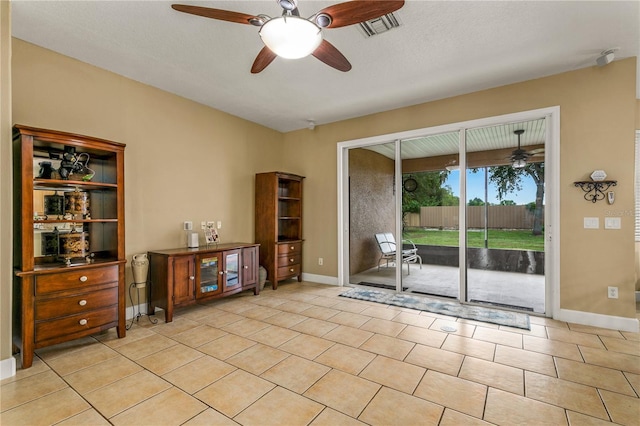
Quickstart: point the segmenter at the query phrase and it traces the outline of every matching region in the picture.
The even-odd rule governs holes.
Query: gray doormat
[[[529,315],[522,313],[469,305],[464,305],[457,302],[453,302],[419,296],[415,296],[358,288],[352,288],[340,295],[340,296],[354,299],[363,300],[402,307],[473,320],[501,325],[529,330],[530,326]]]

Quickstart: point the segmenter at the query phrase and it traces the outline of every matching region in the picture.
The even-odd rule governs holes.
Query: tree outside
[[[514,200],[504,199],[508,194],[521,191],[524,179],[532,178],[536,186],[535,202],[530,203],[526,206],[533,213],[534,219],[532,229],[532,235],[537,236],[542,235],[543,228],[542,223],[543,216],[544,186],[544,163],[528,163],[522,168],[514,168],[509,165],[488,167],[488,180],[497,188],[500,205],[515,205]],[[412,178],[417,181],[417,189],[412,192],[403,191],[402,200],[403,225],[408,213],[419,213],[422,206],[452,206],[459,205],[459,197],[454,195],[451,187],[444,184],[450,171],[444,171],[422,172],[403,175],[403,179]],[[468,201],[468,206],[485,206],[485,200],[476,197]],[[472,169],[473,173],[481,169]]]
[[[508,194],[513,192],[522,190],[523,179],[527,177],[531,177],[536,185],[536,195],[534,209],[533,207],[534,220],[532,232],[533,235],[542,235],[542,227],[544,191],[544,163],[527,163],[524,168],[520,168],[516,169],[510,166],[498,166],[489,168],[489,181],[495,184],[497,188],[499,198],[501,199]]]
[[[402,199],[403,228],[404,226],[407,213],[419,213],[422,206],[450,206],[459,205],[459,197],[454,195],[451,187],[444,184],[449,174],[445,169],[444,171],[422,172],[403,175],[403,181],[409,178],[415,179],[417,183],[416,191],[410,192],[403,190]]]

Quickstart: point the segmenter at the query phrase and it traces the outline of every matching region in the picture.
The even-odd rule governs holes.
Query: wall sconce
[[[600,200],[607,199],[610,205],[614,203],[615,195],[613,191],[606,193],[609,188],[617,185],[617,181],[611,180],[605,180],[607,176],[604,170],[596,170],[590,175],[591,181],[578,181],[574,182],[574,186],[579,187],[585,192],[584,196],[585,200],[595,203]]]

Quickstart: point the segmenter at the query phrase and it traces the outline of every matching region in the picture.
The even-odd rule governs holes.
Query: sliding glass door
[[[341,199],[340,274],[349,284],[432,297],[455,299],[467,303],[540,313],[546,313],[550,300],[548,279],[549,259],[546,247],[551,239],[550,224],[546,214],[549,191],[545,184],[550,171],[545,167],[550,115],[541,114],[536,117],[528,116],[523,120],[506,119],[503,124],[494,120],[486,127],[475,121],[466,126],[442,126],[444,130],[432,129],[395,135],[397,139],[372,138],[363,142],[356,142],[339,151],[343,159],[339,177],[342,183]]]
[[[544,224],[545,141],[546,137],[545,119],[466,130],[465,140],[466,150],[466,192],[467,196],[466,223],[466,301],[479,304],[540,313],[545,313],[545,239],[543,234]]]
[[[410,258],[410,250],[416,249],[417,258],[407,261],[403,271],[403,289],[410,293],[458,299],[460,286],[459,257],[459,208],[460,198],[457,194],[459,185],[459,131],[401,140],[402,190],[402,219],[403,249]]]

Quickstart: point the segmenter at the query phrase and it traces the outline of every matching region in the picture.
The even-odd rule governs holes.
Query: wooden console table
[[[255,295],[259,294],[258,270],[259,266],[258,253],[259,245],[246,243],[226,243],[197,248],[181,248],[148,252],[150,276],[150,293],[148,311],[151,315],[157,306],[165,311],[165,322],[172,322],[174,308],[228,296],[252,288]]]

